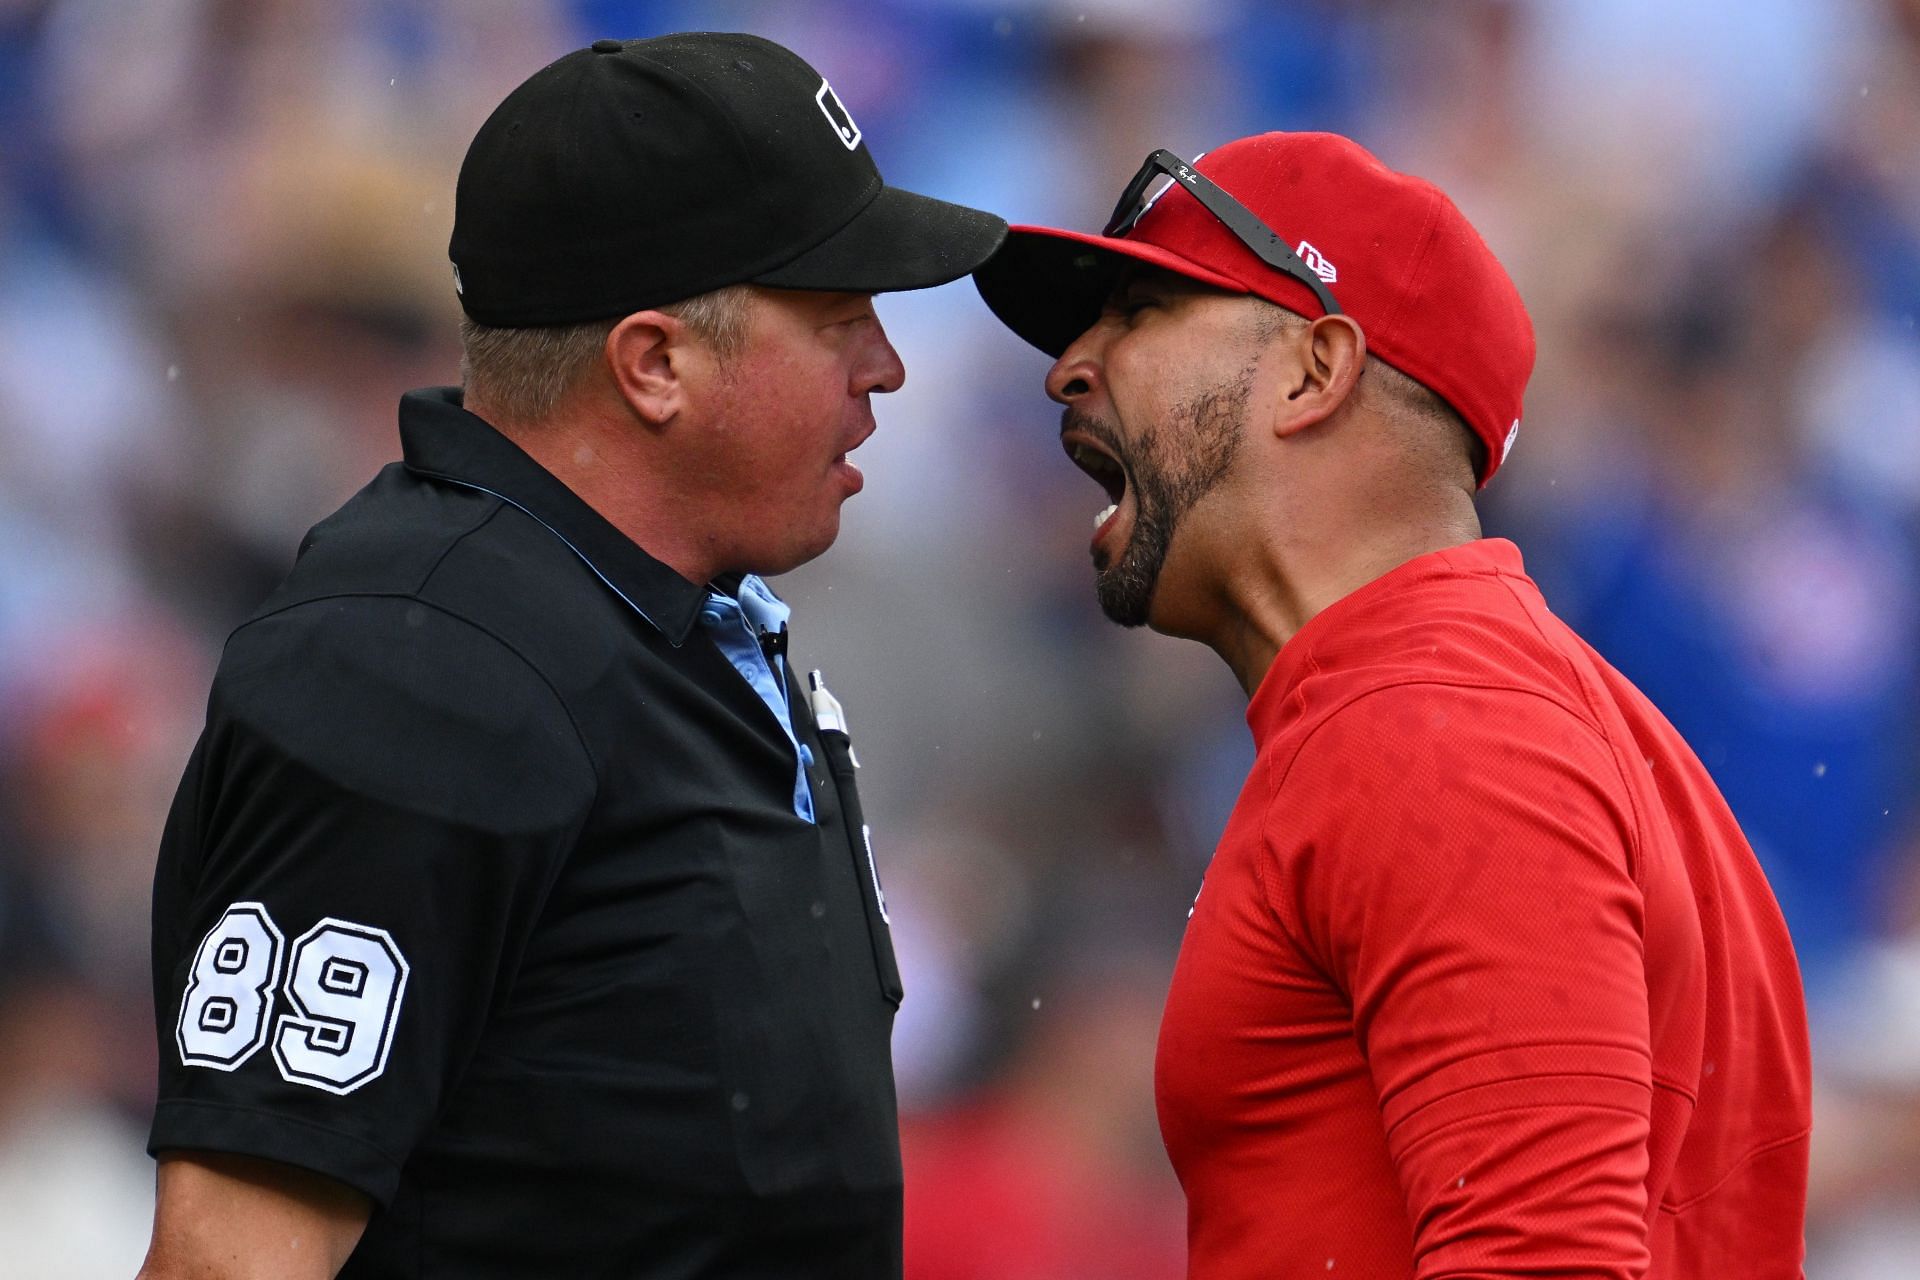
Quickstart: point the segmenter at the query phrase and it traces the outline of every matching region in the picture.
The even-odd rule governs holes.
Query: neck
[[[644,442],[631,422],[614,422],[591,416],[553,420],[535,425],[501,422],[480,409],[473,409],[646,553],[692,583],[709,583],[722,571],[713,541],[683,518],[674,488],[644,454]]]
[[[1367,530],[1346,529],[1320,536],[1291,531],[1251,540],[1217,585],[1206,625],[1182,632],[1211,646],[1229,666],[1249,699],[1255,694],[1280,651],[1314,616],[1354,591],[1421,555],[1473,541],[1483,535],[1470,498],[1462,493],[1461,502],[1418,522],[1403,521]]]

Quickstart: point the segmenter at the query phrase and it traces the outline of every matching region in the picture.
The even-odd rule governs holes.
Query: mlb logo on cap
[[[857,148],[862,136],[861,132],[829,83],[823,78],[814,99],[848,151]]]

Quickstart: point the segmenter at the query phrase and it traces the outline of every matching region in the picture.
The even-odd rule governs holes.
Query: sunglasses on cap
[[[1168,150],[1158,148],[1146,160],[1121,195],[1103,233],[1107,237],[1122,237],[1131,231],[1165,188],[1148,198],[1147,191],[1157,177],[1165,176],[1187,190],[1202,206],[1267,265],[1307,286],[1315,295],[1325,314],[1339,314],[1342,310],[1320,277],[1268,226],[1230,194]]]

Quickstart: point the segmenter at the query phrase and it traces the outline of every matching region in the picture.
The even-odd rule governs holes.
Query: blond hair
[[[462,317],[462,381],[468,402],[481,404],[502,420],[517,423],[538,423],[550,415],[566,394],[603,354],[607,337],[623,317],[612,317],[572,325],[537,327],[493,327]],[[739,283],[654,309],[677,318],[725,362],[737,356],[745,344],[752,287]]]

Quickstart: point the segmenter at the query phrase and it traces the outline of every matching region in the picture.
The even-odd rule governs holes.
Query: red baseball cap
[[[1487,445],[1482,486],[1503,463],[1519,431],[1523,394],[1536,354],[1531,323],[1514,283],[1484,241],[1445,193],[1428,181],[1392,170],[1352,140],[1335,134],[1274,132],[1237,140],[1206,154],[1191,167],[1229,194],[1287,243],[1366,334],[1368,351],[1442,397]],[[1131,227],[1112,237],[1037,226],[1014,226],[1003,246],[973,274],[990,309],[1020,337],[1056,358],[1098,318],[1123,259],[1139,260],[1230,292],[1257,295],[1304,316],[1317,317],[1324,309],[1309,286],[1270,266],[1184,187],[1173,182]]]

